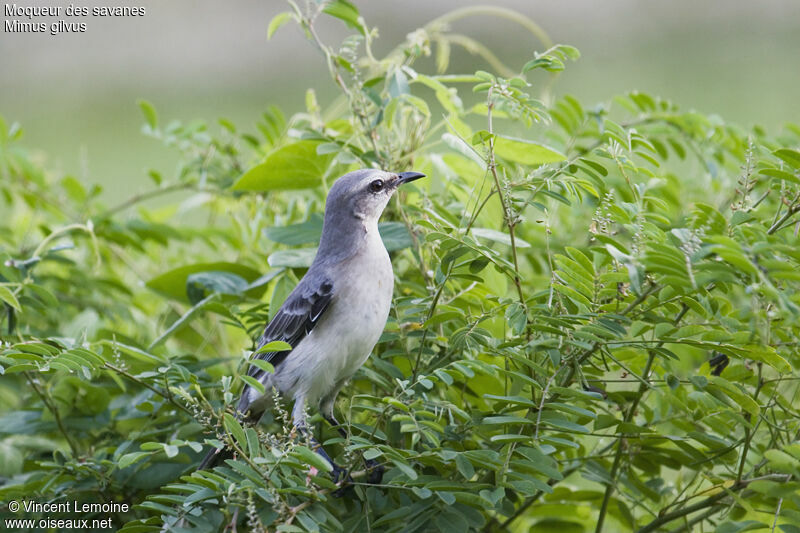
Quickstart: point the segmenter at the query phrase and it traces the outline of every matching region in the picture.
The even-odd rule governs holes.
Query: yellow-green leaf
[[[792,368],[788,361],[778,354],[772,346],[749,345],[744,347],[747,352],[747,357],[767,364],[779,372],[786,373],[791,372]]]
[[[267,35],[268,39],[270,39],[278,29],[284,25],[290,20],[292,19],[292,12],[281,12],[272,18],[268,26]]]
[[[271,152],[262,163],[256,165],[243,174],[233,185],[234,190],[264,191],[302,189],[312,188],[321,184],[324,175],[334,154],[317,154],[317,147],[320,143],[316,141],[303,140],[283,146]]]
[[[16,297],[6,286],[0,285],[0,300],[6,303],[18,311],[21,311],[21,307]]]
[[[290,454],[304,463],[313,467],[321,471],[329,472],[333,470],[332,465],[318,454],[304,446],[297,446]]]
[[[225,413],[223,416],[223,425],[227,432],[232,435],[239,445],[241,447],[246,451],[247,449],[247,442],[244,430],[238,421],[230,413]]]
[[[552,148],[542,144],[527,140],[508,137],[497,136],[495,140],[494,149],[497,156],[518,163],[526,165],[539,165],[567,160],[565,155]]]
[[[256,353],[264,353],[286,351],[292,350],[292,346],[288,343],[283,341],[273,341],[266,344],[262,347],[258,349]]]

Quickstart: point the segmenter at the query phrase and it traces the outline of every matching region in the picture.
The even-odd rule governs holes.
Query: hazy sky
[[[165,117],[215,119],[224,115],[249,128],[266,105],[278,102],[288,114],[302,107],[302,89],[311,85],[324,93],[332,88],[320,56],[291,23],[268,42],[265,29],[273,15],[288,8],[281,0],[200,1],[196,0],[142,0],[117,4],[144,6],[146,16],[123,18],[85,17],[86,32],[60,35],[0,33],[0,115],[24,124],[27,145],[44,149],[56,167],[96,181],[139,179],[150,164],[167,164],[171,159],[156,145],[138,134],[141,117],[134,101],[141,97],[152,101]],[[718,113],[746,127],[756,122],[774,129],[787,120],[800,122],[800,0],[745,1],[741,0],[604,0],[537,1],[507,0],[490,3],[519,10],[542,26],[554,41],[576,45],[584,56],[558,79],[556,93],[574,93],[588,105],[635,88],[671,98],[683,107]],[[480,2],[430,0],[378,1],[356,1],[369,24],[380,28],[379,51],[390,49],[409,32],[434,17],[461,6]],[[519,26],[508,20],[471,18],[457,23],[455,28],[486,43],[510,64],[518,67],[542,46]],[[334,42],[346,33],[337,20],[321,28],[324,37]],[[471,71],[486,66],[459,52],[455,62]],[[16,2],[21,6],[70,4],[66,2]],[[95,2],[75,3],[88,6],[103,5]]]

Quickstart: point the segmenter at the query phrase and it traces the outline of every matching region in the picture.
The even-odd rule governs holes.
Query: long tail
[[[210,469],[216,467],[220,462],[233,457],[233,453],[229,448],[225,447],[226,448],[212,448],[206,455],[200,464],[198,468],[200,470]]]

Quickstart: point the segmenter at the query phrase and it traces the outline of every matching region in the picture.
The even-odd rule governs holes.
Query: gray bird
[[[389,256],[378,231],[378,220],[392,195],[400,185],[422,178],[424,174],[416,172],[393,173],[372,169],[362,169],[344,175],[335,182],[328,194],[320,246],[310,268],[268,324],[259,340],[255,356],[272,364],[275,372],[271,374],[251,364],[248,374],[263,384],[267,392],[263,395],[251,387],[245,386],[237,409],[251,423],[257,422],[271,404],[273,387],[285,398],[294,400],[292,415],[294,425],[301,432],[308,433],[305,406],[316,407],[331,425],[340,426],[334,415],[334,403],[339,391],[367,359],[383,331],[390,310],[394,277]],[[293,349],[279,352],[258,353],[258,349],[273,341],[286,341]],[[316,450],[334,467],[333,477],[338,480],[343,472],[315,441]],[[211,466],[219,460],[221,451],[214,449],[206,457],[200,468]],[[371,477],[378,480],[382,472],[376,468]],[[339,426],[340,433],[346,438],[346,431]],[[367,461],[368,470],[376,465]]]

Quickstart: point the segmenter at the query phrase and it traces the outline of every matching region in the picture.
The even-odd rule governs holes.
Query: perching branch
[[[489,139],[488,168],[493,177],[496,189],[502,206],[504,219],[509,232],[514,268],[514,281],[517,291],[520,303],[526,310],[527,317],[527,308],[522,288],[519,272],[519,267],[515,234],[516,221],[512,220],[510,203],[503,192],[497,171],[494,150],[494,139],[492,113],[494,106],[492,98],[493,87],[489,87],[487,102],[487,115]]]

